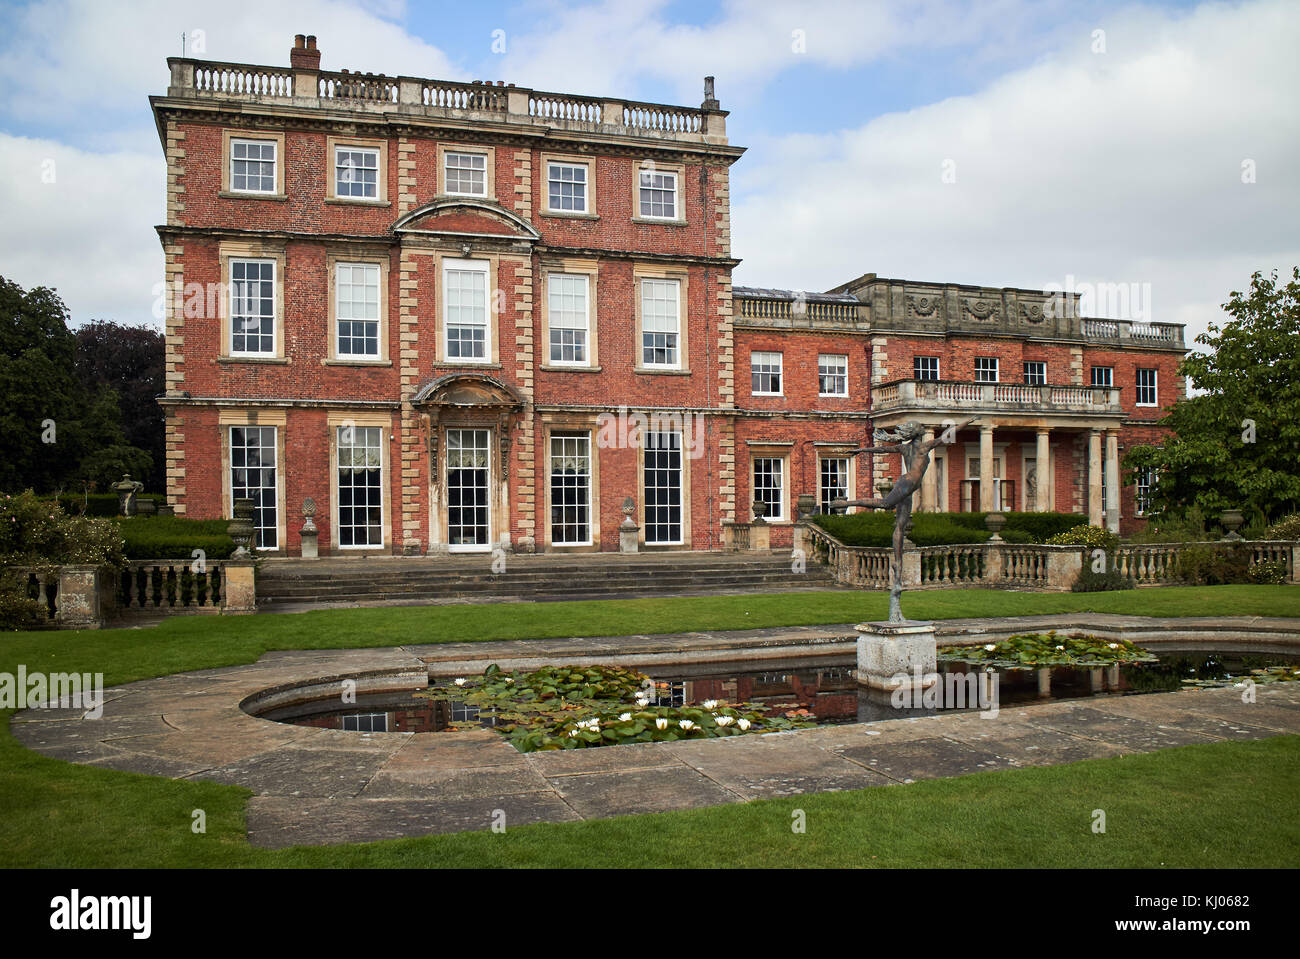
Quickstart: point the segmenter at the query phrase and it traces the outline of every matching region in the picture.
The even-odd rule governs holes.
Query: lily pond
[[[453,731],[493,727],[523,752],[769,733],[815,725],[883,720],[987,706],[989,698],[1001,707],[1044,700],[1171,691],[1186,687],[1300,681],[1300,654],[1166,649],[1155,652],[1124,642],[1113,642],[1086,635],[1026,634],[987,644],[939,647],[937,676],[924,700],[900,702],[897,695],[857,685],[854,656],[649,667],[643,672],[612,666],[549,666],[533,671],[504,671],[493,663],[481,675],[440,678],[424,690],[399,690],[357,695],[356,702],[340,708],[338,697],[292,704],[261,713],[262,718],[299,725],[372,733]]]

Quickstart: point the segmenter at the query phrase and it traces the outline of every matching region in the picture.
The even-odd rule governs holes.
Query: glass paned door
[[[645,437],[644,460],[645,540],[647,544],[682,544],[682,479],[681,434],[676,432],[646,432]]]
[[[485,551],[489,549],[489,501],[490,431],[485,429],[447,429],[447,496],[448,546],[453,551]]]
[[[551,436],[550,465],[551,503],[551,539],[553,544],[574,545],[587,545],[591,544],[590,509],[591,465],[590,456],[590,437],[585,435],[555,435]]]
[[[338,531],[340,548],[381,547],[383,543],[382,498],[382,430],[378,427],[345,427],[338,427],[337,442]]]
[[[253,499],[254,546],[259,549],[278,549],[277,480],[277,444],[276,427],[248,427],[231,427],[230,438],[231,493],[232,501],[242,498]]]

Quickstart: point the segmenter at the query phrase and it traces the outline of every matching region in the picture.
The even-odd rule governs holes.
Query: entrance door
[[[448,429],[446,433],[447,459],[447,500],[448,546],[451,551],[488,551],[490,547],[489,479],[490,475],[490,431],[485,429]]]
[[[645,522],[644,527],[644,539],[647,544],[679,545],[683,542],[681,434],[676,432],[647,432],[645,436],[643,477]]]

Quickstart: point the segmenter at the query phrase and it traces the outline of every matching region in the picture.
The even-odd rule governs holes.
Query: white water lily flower
[[[463,676],[458,678],[454,679],[454,684],[458,686],[465,686],[466,680]]]
[[[1054,648],[1059,651],[1063,651],[1065,650],[1065,646],[1061,645],[1058,645]]]
[[[735,722],[735,718],[728,715],[724,715],[716,717],[716,724],[723,727],[728,726]]]
[[[504,682],[510,683],[514,683],[515,679],[512,677],[507,677]]]
[[[1113,650],[1119,648],[1119,644],[1117,643],[1110,643],[1109,648]]]
[[[696,724],[692,721],[688,719],[683,719],[678,722],[679,727],[685,730],[689,730],[696,728]]]
[[[667,719],[663,717],[656,719],[656,727],[661,730],[666,729],[669,723]]]
[[[718,701],[711,699],[702,703],[703,708],[712,710],[718,706]]]
[[[738,729],[739,727],[742,731],[747,730],[751,727],[751,721],[745,718],[741,718],[737,720]]]
[[[632,714],[629,712],[625,712],[619,715],[619,721],[626,722],[632,720]]]
[[[993,644],[986,644],[983,648],[987,651],[995,651],[997,645]]]
[[[576,737],[580,734],[578,729],[574,729],[569,731],[569,737]]]

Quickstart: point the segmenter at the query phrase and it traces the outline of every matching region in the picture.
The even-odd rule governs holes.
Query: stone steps
[[[731,593],[829,588],[835,586],[827,568],[811,564],[804,573],[792,572],[790,559],[783,555],[755,557],[720,554],[678,554],[641,558],[587,554],[582,557],[507,556],[505,572],[493,573],[489,553],[470,560],[458,556],[446,562],[426,559],[323,560],[317,563],[269,561],[258,577],[258,603],[265,607],[327,603],[465,602],[516,599],[614,598],[631,595]]]

